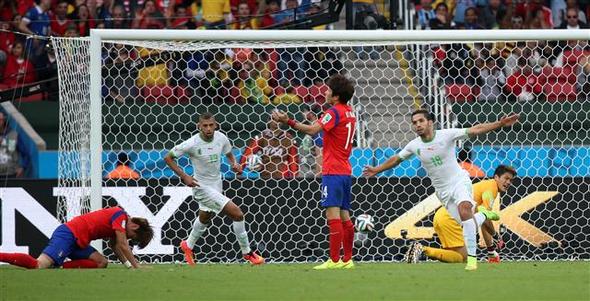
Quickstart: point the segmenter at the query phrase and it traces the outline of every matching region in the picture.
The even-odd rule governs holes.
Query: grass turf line
[[[480,263],[478,271],[468,272],[463,270],[463,264],[424,263],[415,265],[384,263],[360,264],[353,270],[313,271],[310,264],[270,264],[262,266],[251,266],[243,264],[203,264],[192,267],[181,265],[155,265],[142,270],[128,270],[118,265],[111,265],[108,269],[85,270],[48,270],[34,271],[4,266],[0,266],[0,300],[173,300],[180,297],[188,300],[501,300],[590,300],[590,262],[505,262],[498,265]]]

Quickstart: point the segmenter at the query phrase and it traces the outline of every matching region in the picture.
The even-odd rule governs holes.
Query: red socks
[[[64,262],[63,267],[65,269],[86,268],[98,268],[98,264],[94,261],[89,259],[80,259],[78,260],[73,260],[66,262]]]
[[[0,253],[0,262],[4,262],[29,269],[35,269],[38,267],[38,263],[36,259],[27,254],[21,253]]]
[[[344,262],[348,262],[352,258],[354,237],[354,226],[350,219],[346,221],[342,221],[343,233],[343,243],[344,255],[342,259]]]
[[[330,257],[333,262],[338,262],[340,259],[340,251],[342,243],[343,233],[343,225],[340,219],[332,219],[328,221],[329,230],[330,234],[329,237]]]

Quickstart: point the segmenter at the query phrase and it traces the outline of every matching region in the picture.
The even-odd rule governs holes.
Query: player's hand
[[[513,115],[506,116],[501,119],[500,120],[501,123],[503,127],[510,126],[511,126],[518,122],[519,118],[519,114],[511,114]]]
[[[199,184],[196,179],[195,180],[192,176],[186,175],[182,177],[182,182],[186,185],[190,187],[199,187]]]
[[[376,167],[371,166],[367,165],[366,167],[365,165],[363,172],[363,176],[367,177],[371,177],[375,176],[378,172],[376,168]]]
[[[278,110],[274,111],[273,110],[272,117],[274,121],[282,123],[287,123],[289,119],[289,116],[285,112]]]
[[[231,168],[233,169],[231,170],[237,174],[237,175],[241,175],[242,173],[242,169],[241,165],[236,163],[237,164],[233,164]]]

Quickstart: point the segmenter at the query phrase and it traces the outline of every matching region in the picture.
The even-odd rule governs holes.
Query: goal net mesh
[[[177,246],[188,234],[200,208],[191,197],[191,189],[184,186],[162,160],[168,150],[197,133],[197,116],[207,111],[214,114],[220,131],[227,135],[245,172],[237,177],[223,158],[224,193],[244,210],[252,247],[273,262],[306,262],[327,259],[327,227],[320,204],[321,137],[309,137],[272,123],[269,118],[273,109],[283,110],[299,121],[312,123],[328,106],[325,97],[327,78],[339,72],[353,79],[357,89],[351,102],[358,119],[351,160],[353,168],[353,216],[370,213],[375,219],[375,231],[355,234],[355,259],[365,261],[400,261],[410,240],[433,246],[441,245],[431,225],[438,206],[430,181],[416,158],[373,178],[362,178],[363,166],[381,164],[415,137],[408,114],[421,106],[435,112],[438,128],[468,127],[481,122],[491,122],[513,111],[522,115],[519,125],[459,143],[460,157],[478,167],[470,170],[475,182],[491,176],[500,163],[515,167],[518,173],[512,187],[493,204],[503,218],[495,225],[506,246],[499,252],[507,259],[590,258],[590,211],[584,197],[589,181],[590,149],[590,52],[586,41],[414,42],[320,42],[304,41],[282,42],[206,41],[202,42],[150,41],[104,41],[101,47],[102,145],[103,207],[121,204],[131,215],[148,217],[157,232],[153,242],[144,250],[134,250],[144,261],[171,262],[183,260]],[[90,112],[89,39],[53,39],[59,65],[60,97],[59,187],[69,193],[60,193],[59,216],[63,222],[88,209],[91,146],[89,140]],[[196,246],[196,260],[204,262],[237,262],[242,257],[227,217],[217,217]],[[127,155],[129,167],[139,174],[139,179],[110,179],[109,174],[117,167],[120,154]],[[177,162],[190,175],[193,170],[186,156]],[[389,238],[383,231],[389,225]]]

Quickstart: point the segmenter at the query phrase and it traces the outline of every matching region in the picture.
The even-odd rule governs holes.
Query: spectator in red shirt
[[[232,24],[232,29],[258,29],[257,20],[258,19],[252,18],[252,14],[247,2],[244,0],[238,5],[238,11],[236,16],[237,22]]]
[[[14,2],[10,0],[0,0],[0,20],[2,20],[6,21],[11,20],[13,16],[17,14],[17,11],[16,6]]]
[[[33,65],[25,58],[24,45],[23,41],[16,41],[12,49],[12,55],[8,57],[3,79],[3,84],[11,88],[17,87],[17,86],[33,82],[35,79],[35,71]]]
[[[68,0],[59,0],[53,11],[51,15],[51,34],[55,36],[64,36],[66,30],[68,25],[73,23],[73,21],[67,18]]]
[[[4,58],[4,62],[5,61],[9,53],[11,53],[12,46],[14,43],[15,39],[15,35],[9,30],[11,30],[10,25],[11,24],[6,21],[2,20],[0,20],[0,29],[3,31],[0,31],[0,56],[1,54]]]
[[[260,26],[260,28],[264,28],[272,25],[276,23],[277,20],[275,20],[275,14],[279,12],[280,10],[280,5],[279,0],[271,0],[267,2],[267,8],[265,14],[262,18]]]
[[[268,128],[252,138],[239,161],[243,169],[247,167],[250,171],[259,171],[262,178],[273,178],[277,179],[284,178],[291,178],[297,175],[298,171],[298,148],[295,140],[292,134],[280,128],[278,123],[269,117],[268,122]],[[260,158],[257,160],[251,159],[252,156]]]
[[[74,15],[74,19],[77,25],[79,34],[81,36],[89,36],[91,28],[96,28],[95,22],[90,17],[90,11],[87,5],[82,4],[77,7]]]
[[[111,25],[110,23],[111,28],[122,29],[129,29],[130,25],[128,19],[127,14],[123,6],[119,5],[115,5],[112,10],[112,20]]]
[[[35,4],[34,0],[16,0],[17,14],[22,15],[20,16],[25,15],[25,14],[29,9],[35,5]],[[11,0],[8,0],[8,2],[11,2]]]
[[[144,2],[143,10],[137,12],[135,18],[132,23],[132,28],[145,29],[163,29],[165,26],[164,21],[164,17],[161,12],[157,9],[156,4],[153,0],[148,0]]]
[[[537,10],[533,12],[532,17],[529,23],[529,29],[550,29],[552,28],[546,21],[545,15],[542,9],[537,9]]]
[[[554,27],[551,9],[543,5],[543,0],[532,0],[516,4],[515,10],[515,14],[524,17],[525,21],[525,24],[530,24],[535,17],[537,17],[537,11],[539,10],[543,11],[538,14],[541,14],[545,22],[550,28]],[[515,0],[513,0],[513,4]]]
[[[180,29],[185,27],[189,28],[189,21],[193,21],[190,19],[192,19],[190,14],[185,5],[181,4],[182,5],[176,5],[174,8],[174,13],[173,17],[169,21],[170,25],[167,27],[175,29]]]
[[[237,18],[239,15],[239,4],[244,3],[248,6],[249,10],[252,14],[256,14],[257,10],[257,1],[255,0],[230,0],[230,7],[232,15]]]

